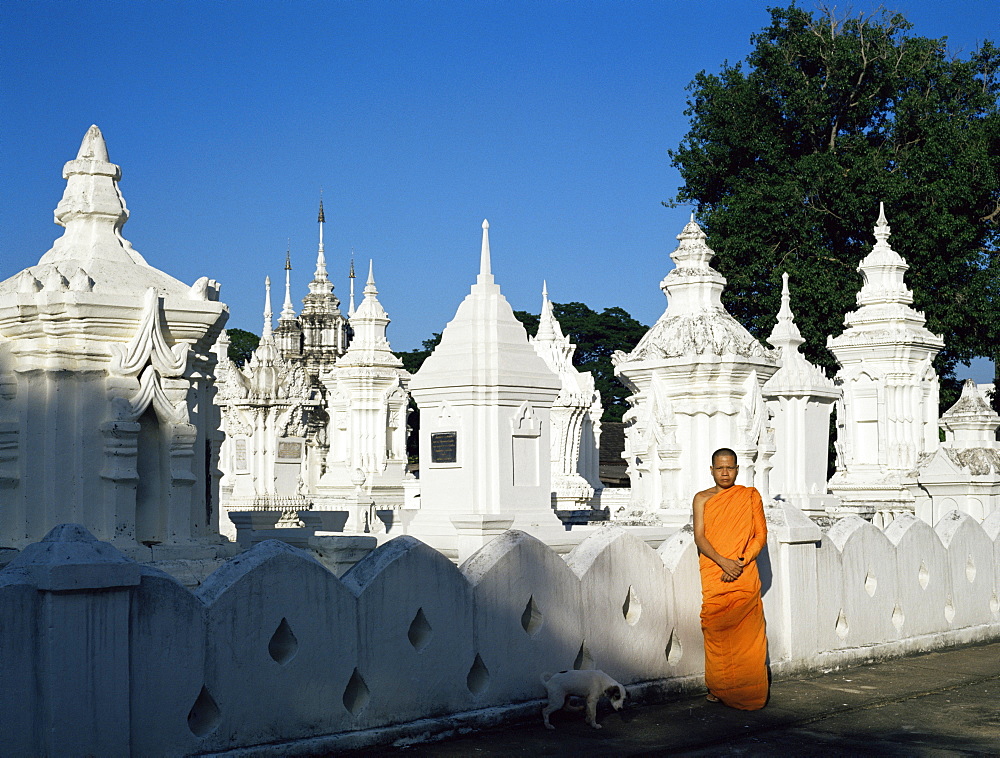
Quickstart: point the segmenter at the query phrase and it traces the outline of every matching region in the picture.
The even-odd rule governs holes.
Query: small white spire
[[[884,202],[880,201],[879,206],[879,215],[874,230],[874,235],[877,241],[876,245],[886,245],[891,232],[885,213],[884,206]]]
[[[279,320],[283,321],[288,320],[294,320],[295,316],[294,309],[290,294],[290,272],[292,269],[290,262],[290,240],[289,247],[286,253],[285,276],[285,298]]]
[[[314,279],[318,281],[326,281],[328,277],[325,258],[323,235],[324,231],[325,217],[322,198],[320,201],[318,218],[319,230],[319,239],[316,272],[315,270]]]
[[[555,318],[552,306],[548,296],[547,285],[547,281],[543,280],[542,297],[542,304],[538,328],[536,334],[536,340],[542,340],[561,339],[563,336],[559,323]]]
[[[265,279],[265,301],[263,330],[262,339],[272,337],[272,319],[273,315],[271,305],[271,285],[269,275]]]
[[[354,250],[352,247],[349,275],[350,291],[348,315],[351,318],[355,312],[354,287],[355,272],[354,265]]]
[[[364,292],[365,297],[378,295],[373,274],[373,262],[370,258],[369,265],[369,271]]]
[[[110,163],[110,160],[106,144],[103,135],[97,125],[91,125],[82,142],[77,156],[77,160],[92,160],[106,163]]]
[[[481,251],[480,272],[477,278],[477,284],[492,284],[494,281],[491,270],[490,250],[488,232],[489,227],[488,220],[484,219],[482,226],[482,244]]]
[[[789,275],[786,271],[782,276],[782,285],[781,304],[777,317],[777,321],[767,341],[776,348],[783,350],[785,358],[797,356],[797,348],[805,342],[794,320],[794,316],[790,306]]]

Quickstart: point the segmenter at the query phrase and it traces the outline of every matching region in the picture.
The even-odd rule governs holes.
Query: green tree
[[[230,343],[228,349],[228,357],[234,364],[241,367],[248,361],[259,344],[260,338],[256,335],[250,332],[236,328],[226,330]]]
[[[909,36],[910,24],[901,15],[884,12],[838,19],[829,9],[814,14],[793,6],[771,9],[771,25],[751,38],[755,47],[744,64],[723,65],[720,74],[699,73],[689,88],[690,130],[671,157],[684,182],[671,204],[693,204],[718,258],[715,266],[728,278],[724,303],[760,339],[769,335],[778,308],[781,272],[789,271],[793,306],[809,358],[831,370],[836,363],[825,347],[826,336],[839,334],[862,281],[856,267],[872,245],[879,200],[884,202],[893,234],[890,243],[908,262],[907,283],[914,293],[914,307],[926,314],[929,328],[947,341],[936,365],[942,376],[951,376],[956,364],[980,355],[995,359],[1000,375],[1000,285],[998,253],[1000,210],[1000,112],[998,108],[1000,51],[989,40],[965,59],[948,54],[946,40]]]
[[[626,399],[630,393],[615,377],[611,357],[616,350],[629,352],[649,328],[636,320],[622,308],[617,307],[607,308],[600,312],[596,312],[583,303],[573,302],[564,304],[553,303],[553,312],[563,331],[577,347],[572,361],[577,370],[593,372],[596,389],[600,392],[604,408],[603,421],[620,421],[628,405]],[[514,311],[514,315],[524,324],[530,336],[537,334],[539,316],[522,311]]]

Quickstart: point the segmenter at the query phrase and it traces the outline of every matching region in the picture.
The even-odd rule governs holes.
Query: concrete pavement
[[[656,705],[635,705],[618,714],[604,709],[599,714],[600,731],[586,726],[580,713],[556,713],[552,718],[556,731],[544,730],[540,718],[430,743],[401,747],[379,747],[345,754],[360,756],[441,756],[447,758],[475,756],[775,756],[1000,756],[1000,641],[950,649],[846,669],[773,682],[769,705],[761,711],[749,713],[706,702],[703,696],[681,696]]]

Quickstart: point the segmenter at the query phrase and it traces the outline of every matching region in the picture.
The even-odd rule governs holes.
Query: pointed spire
[[[323,203],[321,198],[318,217],[319,229],[319,240],[316,267],[313,280],[309,285],[309,290],[311,294],[317,295],[327,295],[331,294],[333,290],[333,285],[329,282],[324,249],[324,241],[323,236],[324,232],[325,214],[323,208]]]
[[[706,244],[707,236],[694,219],[694,215],[692,212],[690,221],[685,225],[682,231],[676,238],[679,242],[678,246],[670,255],[677,267],[692,267],[712,271],[710,263],[715,254],[713,250]]]
[[[879,215],[874,230],[874,235],[877,241],[876,245],[887,245],[887,241],[891,233],[891,230],[885,214],[884,202],[880,201],[879,206]]]
[[[488,232],[489,227],[488,220],[484,219],[482,226],[482,241],[480,267],[480,272],[477,278],[477,284],[492,284],[494,281],[491,270],[490,250]]]
[[[271,305],[271,285],[269,275],[265,280],[265,306],[263,314],[264,318],[262,339],[272,337],[272,319],[273,315]]]
[[[354,265],[354,249],[352,248],[352,254],[349,273],[350,287],[350,291],[348,315],[349,318],[353,316],[355,312],[354,287],[355,272]]]
[[[337,366],[365,366],[376,365],[401,367],[401,361],[393,355],[386,337],[386,329],[391,320],[378,300],[373,270],[373,263],[370,259],[367,280],[362,301],[351,318],[351,326],[354,331],[354,336],[345,355],[338,361]]]
[[[538,327],[536,335],[529,340],[536,352],[556,374],[561,374],[570,370],[575,347],[563,333],[560,325],[554,314],[553,307],[548,297],[547,282],[543,280],[542,295],[542,304]]]
[[[106,144],[102,133],[97,125],[91,125],[86,134],[81,144],[76,160],[88,160],[106,163],[110,163],[110,160]]]
[[[290,273],[292,269],[290,262],[290,239],[289,246],[286,252],[285,277],[285,297],[282,310],[280,316],[279,321],[289,321],[295,319],[295,313],[290,294]]]
[[[322,224],[325,223],[325,216],[322,197],[322,189],[321,192],[321,198],[319,204],[318,223]]]
[[[782,276],[782,284],[781,305],[777,317],[777,322],[767,341],[774,347],[782,350],[789,355],[797,350],[805,341],[794,321],[794,316],[790,307],[789,276],[786,271]]]
[[[535,339],[542,340],[561,339],[563,336],[560,325],[555,318],[552,306],[548,296],[547,286],[547,282],[543,279],[542,300],[542,304],[538,328]]]
[[[885,213],[884,203],[880,202],[878,218],[874,230],[876,241],[871,250],[857,267],[864,275],[864,283],[857,296],[858,306],[896,306],[900,316],[905,318],[916,317],[915,321],[923,322],[923,316],[909,307],[913,300],[912,293],[905,284],[905,273],[909,268],[905,261],[888,243],[891,232]],[[852,315],[848,313],[847,320],[851,319]]]

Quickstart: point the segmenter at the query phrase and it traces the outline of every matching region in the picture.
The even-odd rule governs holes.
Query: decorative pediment
[[[182,376],[186,367],[190,345],[179,343],[170,348],[165,335],[166,331],[160,315],[159,298],[154,288],[150,287],[146,292],[142,317],[138,329],[130,342],[125,346],[115,342],[109,345],[112,357],[110,368],[112,374],[120,376],[136,376],[149,362],[162,376],[169,377]]]
[[[516,436],[538,436],[540,432],[541,421],[528,401],[524,401],[518,408],[511,419],[511,425],[512,433]]]
[[[159,376],[155,368],[150,365],[144,370],[139,379],[139,390],[130,398],[116,398],[114,404],[120,417],[126,420],[136,420],[152,405],[159,419],[165,422],[179,424],[188,422],[188,411],[186,402],[182,401],[175,405],[168,399],[161,385]]]

